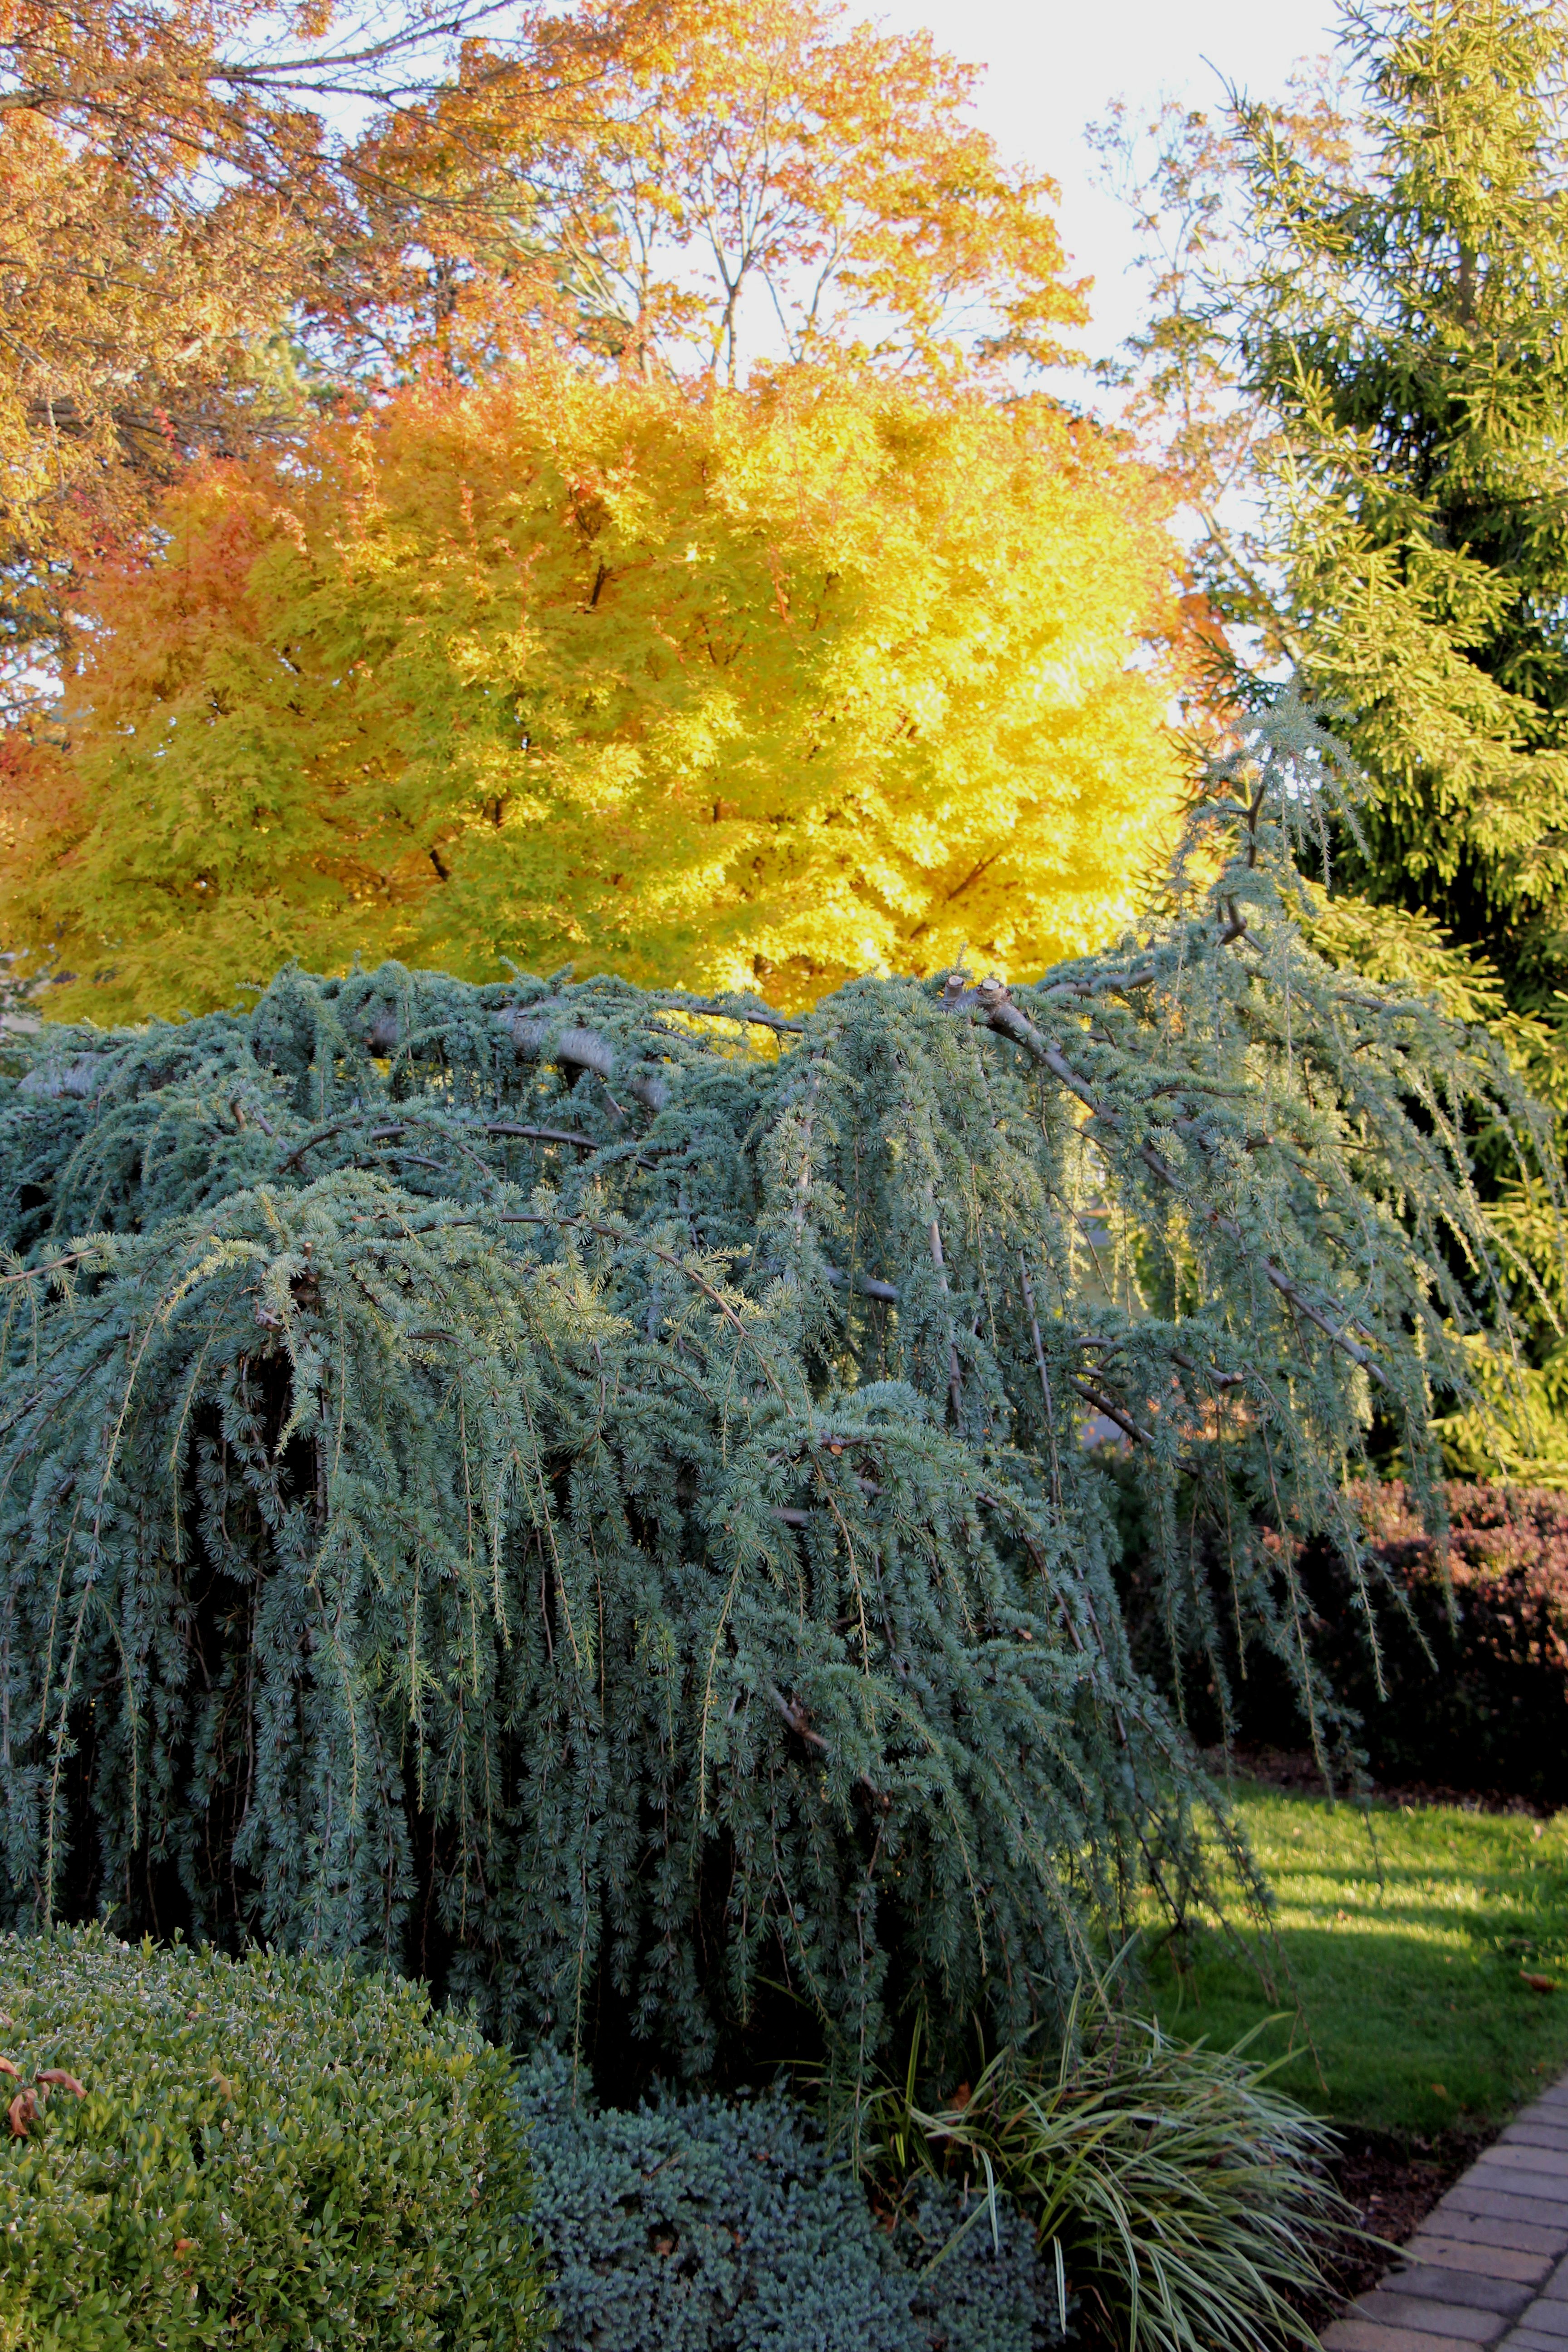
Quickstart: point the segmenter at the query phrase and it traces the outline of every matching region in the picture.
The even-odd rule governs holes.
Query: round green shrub
[[[805,2111],[777,2091],[752,2100],[663,2096],[631,2110],[599,2109],[586,2084],[557,2053],[537,2052],[517,2083],[534,2171],[534,2221],[550,2260],[560,2317],[553,2352],[1039,2352],[1057,2336],[1030,2227],[1008,2201],[998,2207],[995,2226],[963,2231],[961,2198],[931,2183],[892,2236],[877,2225],[863,2189],[847,2167],[836,2167]]]
[[[118,2352],[118,2347],[300,2348],[300,2352],[521,2351],[542,2342],[548,2327],[541,2270],[524,2219],[530,2186],[507,2061],[462,2018],[434,2012],[420,1987],[308,1958],[123,1945],[97,1928],[0,1939],[0,2051],[17,2070],[12,2131],[0,2133],[0,2299],[15,2345],[34,2352]],[[26,2095],[47,2069],[68,2073],[82,2087],[45,2084],[36,2115]]]

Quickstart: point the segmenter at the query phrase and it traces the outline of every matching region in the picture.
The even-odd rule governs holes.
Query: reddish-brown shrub
[[[1554,1490],[1454,1482],[1446,1489],[1451,1525],[1448,1547],[1449,1580],[1462,1621],[1466,1653],[1487,1652],[1501,1663],[1531,1664],[1560,1675],[1568,1674],[1568,1495]],[[1362,1486],[1363,1518],[1380,1560],[1412,1596],[1439,1593],[1442,1579],[1438,1545],[1425,1534],[1403,1482]]]
[[[1447,1579],[1439,1544],[1425,1533],[1405,1485],[1394,1480],[1356,1489],[1374,1559],[1387,1580],[1376,1612],[1383,1689],[1344,1563],[1323,1545],[1307,1547],[1298,1559],[1313,1612],[1311,1640],[1338,1700],[1361,1717],[1359,1742],[1375,1780],[1523,1797],[1542,1804],[1568,1804],[1568,1493],[1484,1484],[1450,1483]],[[1285,1674],[1253,1648],[1244,1677],[1228,1660],[1237,1736],[1241,1743],[1304,1748],[1309,1734]],[[1139,1661],[1163,1685],[1171,1678],[1163,1629],[1152,1622],[1134,1524],[1121,1580]],[[1206,1664],[1194,1660],[1188,1685],[1188,1721],[1201,1741],[1217,1738],[1221,1727]]]

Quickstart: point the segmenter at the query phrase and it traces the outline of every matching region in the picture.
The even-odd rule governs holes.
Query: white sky
[[[896,32],[928,27],[944,50],[987,68],[977,94],[979,118],[1008,158],[1048,172],[1062,186],[1059,225],[1077,273],[1096,278],[1087,349],[1093,354],[1108,353],[1136,321],[1139,281],[1123,277],[1132,248],[1123,208],[1094,186],[1083,131],[1115,96],[1125,97],[1137,110],[1168,94],[1207,107],[1221,98],[1221,76],[1264,98],[1279,92],[1294,60],[1330,47],[1334,0],[876,0],[864,10]]]

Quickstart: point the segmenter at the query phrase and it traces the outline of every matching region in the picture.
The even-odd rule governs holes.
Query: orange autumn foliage
[[[144,523],[151,498],[195,457],[231,448],[277,418],[279,403],[264,345],[288,307],[306,238],[298,204],[248,166],[259,125],[293,123],[298,110],[236,100],[213,79],[218,51],[263,13],[258,0],[186,0],[162,9],[115,0],[0,0],[0,326],[8,361],[0,380],[0,560],[5,574],[0,653],[16,704],[37,703],[37,661],[50,657],[70,631],[70,587],[78,565]]]
[[[1081,318],[1079,293],[1064,283],[1048,180],[1009,168],[972,119],[973,74],[930,42],[856,23],[832,0],[581,0],[569,8],[456,0],[0,0],[0,324],[14,362],[1,385],[0,667],[13,712],[38,712],[76,626],[78,574],[142,530],[159,492],[196,465],[302,435],[321,403],[437,373],[476,383],[550,349],[602,367],[735,379],[750,359],[836,359],[951,379],[1055,356],[1057,330]]]
[[[421,106],[401,108],[365,135],[352,159],[365,209],[351,299],[331,318],[339,333],[377,343],[377,364],[430,355],[462,373],[544,331],[632,367],[711,372],[734,383],[746,355],[817,362],[832,352],[908,372],[1059,358],[1059,329],[1084,321],[1081,290],[1065,284],[1051,180],[1007,166],[969,110],[978,74],[936,48],[929,35],[900,36],[852,19],[837,0],[580,0],[574,8],[541,16],[510,55],[471,43],[457,77]]]

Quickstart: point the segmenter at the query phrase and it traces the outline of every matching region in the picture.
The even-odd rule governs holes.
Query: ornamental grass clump
[[[460,2017],[434,2013],[422,1988],[308,1958],[126,1946],[97,1928],[0,1939],[0,2053],[14,2074],[8,2125],[0,2127],[0,2342],[35,2352],[100,2352],[149,2344],[180,2352],[212,2347],[308,2352],[535,2352],[550,2329],[541,2267],[525,2220],[530,2177],[513,2106],[511,2063]]]
[[[510,2039],[573,2044],[598,2066],[708,2074],[831,2047],[861,2077],[916,2005],[997,2046],[1055,2021],[1144,1887],[1202,1883],[1202,1787],[1178,1716],[1132,1667],[1117,1601],[1110,1485],[1085,1423],[1123,1433],[1145,1495],[1161,1611],[1223,1679],[1219,1625],[1285,1664],[1321,1743],[1335,1712],[1305,1637],[1290,1536],[1340,1547],[1371,1638],[1377,1580],[1345,1482],[1377,1416],[1435,1512],[1434,1390],[1468,1391],[1468,1339],[1499,1287],[1500,1250],[1468,1180],[1466,1139],[1484,1123],[1531,1149],[1531,1114],[1492,1045],[1415,999],[1336,974],[1303,943],[1290,840],[1334,780],[1323,738],[1289,708],[1218,769],[1195,817],[1213,879],[1114,950],[1011,989],[989,978],[858,981],[795,1021],[757,1002],[519,977],[479,987],[394,966],[329,980],[285,970],[247,1010],[133,1029],[12,1035],[0,1110],[5,1381],[0,1417],[0,1906],[17,1925],[100,1910],[131,1927],[374,1956],[427,1976]]]
[[[863,2095],[855,2119],[861,2163],[907,2201],[912,2182],[963,2180],[971,2207],[952,2248],[968,2233],[992,2230],[1015,2204],[1035,2225],[1043,2270],[1065,2331],[1072,2309],[1078,2333],[1145,2352],[1265,2352],[1283,2341],[1316,2342],[1301,2311],[1326,2294],[1321,2254],[1353,2219],[1327,2174],[1334,2134],[1276,2087],[1242,2045],[1227,2053],[1168,2039],[1155,2023],[1113,2021],[1089,2047],[1043,2064],[1005,2050],[988,2063],[973,2084],[929,2112],[916,2100],[912,2079]]]

